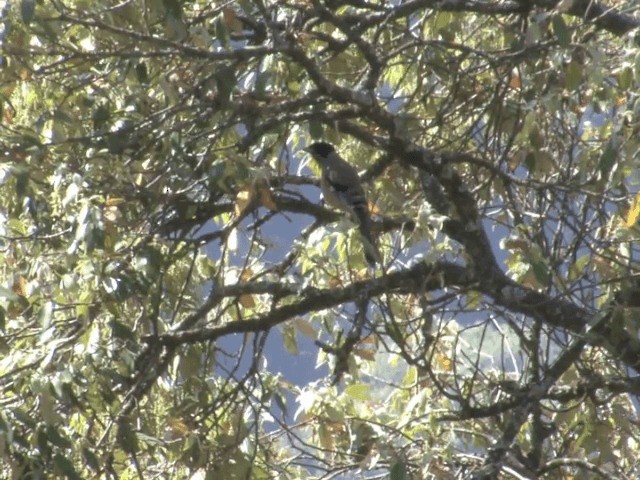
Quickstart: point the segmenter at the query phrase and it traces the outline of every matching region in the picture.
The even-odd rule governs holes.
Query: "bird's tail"
[[[382,264],[381,256],[377,248],[376,243],[371,231],[371,219],[365,205],[365,208],[358,208],[354,210],[358,218],[359,230],[361,235],[364,251],[365,258],[367,262],[371,267],[375,267],[376,264]]]

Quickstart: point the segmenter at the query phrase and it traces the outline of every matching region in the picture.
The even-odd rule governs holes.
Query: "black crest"
[[[324,142],[317,142],[310,145],[307,150],[314,155],[321,157],[326,157],[336,150],[331,144]]]

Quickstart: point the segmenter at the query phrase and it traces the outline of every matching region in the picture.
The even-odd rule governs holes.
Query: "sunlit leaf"
[[[296,329],[299,332],[308,337],[312,339],[317,339],[317,333],[312,323],[303,318],[298,318],[293,320],[292,324]]]
[[[244,215],[247,209],[250,207],[255,195],[255,190],[252,188],[246,188],[238,192],[236,196],[235,209],[236,215],[240,217]]]
[[[638,222],[638,218],[640,217],[640,194],[635,197],[635,198],[628,212],[625,220],[625,224],[627,228],[631,228],[635,226]]]
[[[283,336],[283,341],[286,351],[297,356],[299,353],[296,337],[296,331],[293,325],[287,324],[282,328]]]
[[[370,399],[371,386],[366,384],[353,384],[346,387],[344,391],[345,395],[349,396],[355,400],[362,401],[366,401]]]

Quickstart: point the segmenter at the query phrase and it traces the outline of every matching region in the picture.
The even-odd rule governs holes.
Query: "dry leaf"
[[[375,360],[375,351],[368,349],[353,348],[353,354],[357,356],[366,360],[373,361]]]
[[[106,202],[105,200],[105,205],[109,207],[114,206],[118,206],[124,203],[126,201],[122,198],[116,197],[107,197]]]
[[[235,211],[236,215],[240,217],[244,215],[252,202],[255,195],[255,191],[251,188],[246,188],[239,191],[236,196]]]
[[[26,297],[26,281],[24,277],[20,276],[14,282],[12,286],[12,291],[17,295],[24,297]]]
[[[522,83],[521,78],[520,76],[516,74],[511,76],[508,86],[513,89],[519,89],[522,87]]]
[[[312,324],[306,320],[301,318],[296,318],[293,322],[294,327],[301,333],[310,338],[315,339],[318,337],[317,333]]]
[[[180,420],[176,419],[172,419],[170,418],[167,423],[171,431],[174,436],[183,435],[187,435],[191,430],[185,423]]]
[[[368,344],[375,345],[377,342],[376,337],[375,337],[372,335],[367,335],[367,336],[361,339],[360,342],[362,344]]]
[[[273,211],[279,211],[278,207],[274,200],[270,189],[265,186],[261,186],[258,191],[259,198],[261,205]]]
[[[224,23],[228,30],[234,32],[240,32],[243,30],[243,26],[242,22],[238,17],[234,9],[229,7],[222,9],[223,19]]]
[[[15,111],[14,109],[6,105],[2,113],[2,115],[3,123],[8,124],[12,124],[14,119]]]
[[[254,308],[256,305],[254,300],[253,295],[247,294],[239,296],[239,301],[243,308]]]
[[[504,247],[507,249],[511,250],[515,250],[528,251],[529,249],[529,244],[526,240],[518,239],[507,239],[504,243]]]
[[[250,268],[245,268],[240,277],[240,280],[244,282],[246,282],[250,280],[253,276],[253,270]]]

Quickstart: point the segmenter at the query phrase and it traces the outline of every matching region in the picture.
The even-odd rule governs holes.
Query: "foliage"
[[[1,10],[0,147],[0,386],[0,473],[5,478],[391,478],[638,478],[639,285],[638,92],[640,71],[635,2],[521,0],[488,2],[266,0],[229,2],[158,0],[21,2],[6,2]],[[317,138],[330,142],[363,172],[384,264],[368,271],[353,222],[318,202],[316,169],[300,149]],[[308,355],[317,356],[317,370],[309,369]]]

